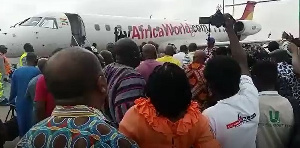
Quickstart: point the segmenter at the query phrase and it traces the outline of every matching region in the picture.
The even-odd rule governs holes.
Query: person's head
[[[97,50],[96,51],[94,50],[90,47],[85,47],[85,49],[86,49],[96,55],[96,56],[101,64],[102,67],[106,66],[105,65],[105,61],[103,57],[101,57],[103,56],[99,54]]]
[[[146,60],[149,59],[156,59],[157,57],[156,47],[154,45],[150,44],[147,44],[143,46],[142,51],[143,58]]]
[[[7,47],[3,45],[0,45],[0,53],[5,54],[7,53]]]
[[[203,64],[205,64],[205,62],[207,58],[207,57],[206,53],[202,50],[196,50],[193,57],[193,62]]]
[[[146,96],[149,97],[151,102],[154,106],[159,115],[169,118],[174,118],[178,117],[181,113],[186,111],[191,101],[192,96],[189,82],[183,69],[174,64],[170,63],[166,63],[159,67],[150,75],[145,91]]]
[[[37,65],[42,74],[44,73],[44,68],[48,59],[44,58],[42,58],[38,60]]]
[[[25,43],[23,47],[25,52],[34,52],[34,50],[33,46],[29,43]]]
[[[86,105],[100,109],[102,106],[107,95],[107,86],[105,77],[103,75],[102,69],[96,55],[89,51],[85,49],[78,47],[71,47],[62,50],[49,58],[44,69],[44,74],[47,86],[47,87],[54,97],[57,105]]]
[[[270,58],[277,63],[284,62],[291,63],[292,59],[292,57],[287,50],[279,49],[280,50],[276,50],[270,53],[269,54]]]
[[[97,48],[97,44],[95,43],[93,43],[92,46],[96,48]]]
[[[228,98],[236,94],[239,90],[239,86],[241,74],[241,69],[239,65],[235,60],[230,57],[224,56],[216,56],[208,61],[204,71],[204,76],[207,81],[207,83],[211,90],[214,96],[216,97],[217,101],[219,100]]]
[[[274,91],[276,86],[277,78],[277,65],[275,62],[267,61],[259,61],[252,67],[251,74],[255,85],[259,91]]]
[[[35,53],[31,52],[29,52],[28,54],[27,52],[26,60],[27,66],[36,66],[37,64],[38,58],[37,60],[37,55]]]
[[[185,45],[181,45],[180,48],[180,52],[183,52],[187,54],[188,52],[188,47]]]
[[[210,48],[215,46],[215,39],[211,37],[210,36],[207,40],[207,46]]]
[[[272,52],[276,50],[279,49],[279,45],[278,42],[274,41],[273,41],[269,43],[268,45],[268,49],[271,53]]]
[[[106,65],[110,64],[114,62],[113,56],[111,52],[107,50],[102,50],[100,53],[101,55],[104,59]]]
[[[195,43],[190,43],[188,47],[189,52],[195,52],[197,49],[197,44]]]
[[[155,46],[158,53],[158,51],[159,45],[156,43],[152,41],[149,41],[148,44],[151,44]]]
[[[220,47],[216,49],[214,54],[215,56],[220,55],[227,56],[228,55],[228,51],[226,47]]]
[[[136,43],[132,40],[128,38],[123,38],[119,40],[118,40],[115,45],[116,61],[118,63],[135,68],[140,64],[140,60],[141,60],[139,48]]]
[[[165,51],[165,55],[172,56],[175,54],[175,48],[174,50],[173,46],[169,45],[167,47],[166,45]]]

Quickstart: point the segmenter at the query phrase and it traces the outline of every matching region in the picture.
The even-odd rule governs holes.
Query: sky
[[[187,20],[194,23],[197,23],[200,16],[209,16],[215,13],[218,4],[222,4],[222,0],[0,0],[0,28],[7,28],[31,16],[48,11],[53,11],[77,13],[88,14],[96,14],[111,15],[135,17],[144,17],[149,18],[150,14],[154,18],[163,18],[183,20]],[[257,34],[246,39],[255,40],[266,39],[269,33],[271,32],[271,39],[279,39],[283,31],[290,32],[296,36],[298,36],[299,30],[298,24],[299,24],[299,0],[282,0],[279,2],[263,3],[256,5],[254,16],[254,21],[262,25],[262,30]],[[245,6],[235,7],[235,12],[234,17],[239,18],[242,16]],[[232,8],[225,8],[225,12],[232,13]],[[225,4],[232,4],[232,0],[225,0]],[[235,0],[235,3],[245,2],[248,0]]]

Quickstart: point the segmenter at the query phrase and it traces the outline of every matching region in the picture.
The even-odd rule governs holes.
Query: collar
[[[278,95],[278,92],[276,91],[263,91],[259,92],[259,95]]]
[[[86,105],[77,105],[75,106],[56,106],[56,107],[52,113],[52,116],[59,117],[67,118],[82,117],[100,116],[100,117],[104,115],[98,110],[94,108],[85,106]]]

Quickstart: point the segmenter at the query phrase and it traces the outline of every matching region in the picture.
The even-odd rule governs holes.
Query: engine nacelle
[[[234,30],[239,34],[237,35],[246,36],[253,35],[257,33],[262,29],[261,25],[258,24],[252,21],[246,20],[241,20],[237,21],[234,25]]]

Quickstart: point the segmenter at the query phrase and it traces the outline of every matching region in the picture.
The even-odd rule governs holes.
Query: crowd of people
[[[20,140],[17,147],[107,147],[176,148],[256,148],[295,148],[300,146],[300,54],[299,50],[300,40],[284,33],[282,46],[276,42],[271,42],[266,49],[258,44],[241,45],[237,35],[233,28],[234,21],[231,16],[223,15],[226,21],[225,26],[230,42],[230,47],[215,47],[215,41],[211,36],[207,40],[207,49],[199,49],[195,43],[180,46],[178,53],[173,45],[168,45],[163,52],[159,52],[158,45],[153,42],[145,43],[139,47],[135,42],[127,38],[120,39],[114,44],[109,44],[106,50],[98,52],[96,44],[88,48],[74,47],[55,50],[49,58],[38,58],[34,53],[33,47],[29,44],[25,44],[24,48],[26,52],[20,60],[21,66],[13,72],[11,80],[11,93],[8,99],[12,109],[16,109],[17,114],[16,119]],[[5,123],[0,122],[0,141],[5,142],[11,134]],[[5,52],[5,48],[0,45],[0,62]]]

